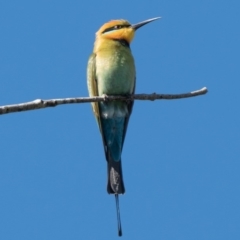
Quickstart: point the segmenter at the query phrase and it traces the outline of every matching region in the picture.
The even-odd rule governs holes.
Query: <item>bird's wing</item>
[[[96,55],[94,52],[89,58],[87,72],[87,82],[89,94],[91,97],[95,96],[99,96],[98,89],[98,87],[96,75]],[[107,154],[107,149],[106,141],[105,141],[102,129],[102,124],[100,115],[99,102],[94,102],[92,103],[91,103],[93,111],[97,121],[101,134],[104,147],[105,154]]]
[[[96,62],[95,64],[96,58],[96,54],[93,53],[89,58],[87,70],[87,81],[88,89],[90,97],[97,96],[99,96],[98,91],[96,75]],[[94,113],[96,117],[99,117],[99,110],[98,103],[96,102],[92,102],[94,103],[91,103],[93,110]]]

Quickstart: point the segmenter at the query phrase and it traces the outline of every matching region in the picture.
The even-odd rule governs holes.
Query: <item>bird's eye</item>
[[[111,31],[119,29],[126,28],[130,27],[130,25],[116,25],[114,26],[106,29],[101,33],[103,34],[107,32],[111,32]]]

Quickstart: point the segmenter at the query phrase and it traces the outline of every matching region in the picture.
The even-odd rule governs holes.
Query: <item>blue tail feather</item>
[[[124,128],[125,118],[122,117],[120,118],[102,119],[102,129],[106,145],[107,145],[107,148],[110,153],[113,160],[116,161],[120,161],[121,157],[122,148],[123,140]]]

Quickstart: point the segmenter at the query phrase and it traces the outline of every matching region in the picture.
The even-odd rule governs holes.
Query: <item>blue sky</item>
[[[240,5],[239,1],[221,1],[213,0],[191,1],[158,1],[115,1],[111,0],[95,1],[45,1],[14,1],[10,0],[0,2],[0,105],[25,102],[40,98],[44,99],[87,96],[86,77],[86,67],[88,58],[92,50],[95,34],[102,24],[112,19],[124,18],[133,23],[162,15],[162,19],[147,25],[138,31],[131,46],[137,69],[137,93],[180,93],[195,90],[206,86],[210,92],[206,95],[190,99],[151,102],[137,101],[131,117],[122,157],[126,194],[120,197],[120,205],[124,239],[161,239],[168,240],[205,239],[240,239],[240,115],[239,110],[240,96],[240,36],[239,25]],[[106,164],[100,135],[89,104],[76,104],[0,116],[0,238],[5,240],[80,239],[118,239],[114,197],[106,193]]]

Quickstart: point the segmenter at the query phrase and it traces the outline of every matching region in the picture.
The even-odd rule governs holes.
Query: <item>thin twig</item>
[[[150,94],[138,94],[126,96],[112,96],[90,97],[69,98],[59,99],[53,99],[47,100],[37,99],[33,101],[24,103],[9,105],[4,106],[0,106],[0,114],[4,114],[16,112],[32,110],[44,108],[49,107],[54,107],[58,105],[64,104],[81,103],[98,102],[102,101],[125,100],[152,100],[150,101],[159,100],[169,100],[185,98],[197,96],[202,95],[207,93],[207,89],[205,86],[204,88],[194,91],[188,93],[178,94],[158,94],[154,93]]]

